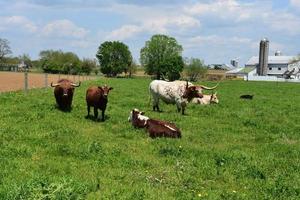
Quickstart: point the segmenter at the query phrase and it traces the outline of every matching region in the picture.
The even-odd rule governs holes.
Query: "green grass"
[[[75,92],[72,112],[66,113],[56,109],[52,89],[32,89],[27,96],[21,92],[1,93],[0,99],[0,199],[300,199],[300,105],[299,84],[229,81],[222,82],[218,88],[219,104],[209,106],[189,105],[185,117],[177,113],[174,105],[161,104],[162,113],[153,112],[149,104],[148,89],[149,79],[103,79],[83,83]],[[182,131],[183,139],[150,139],[143,129],[135,129],[127,121],[129,111],[135,107],[145,111],[149,117],[175,122]],[[105,83],[115,88],[110,93],[108,107],[106,113],[108,119],[104,122],[96,122],[86,119],[85,91],[89,85]],[[241,94],[255,94],[254,99],[250,101],[238,99]],[[210,87],[215,83],[206,82]]]

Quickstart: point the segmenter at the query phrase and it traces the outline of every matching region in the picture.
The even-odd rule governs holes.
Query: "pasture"
[[[76,88],[73,101],[73,110],[69,112],[62,112],[55,108],[53,89],[33,89],[26,95],[21,92],[0,93],[0,199],[300,199],[300,105],[299,84],[231,81],[225,81],[220,84],[218,90],[219,104],[210,106],[188,105],[185,117],[178,113],[175,105],[161,104],[162,113],[153,112],[149,104],[148,87],[151,80],[139,78],[131,79],[102,79],[84,82],[81,87]],[[174,122],[182,131],[182,139],[150,139],[143,129],[134,129],[127,120],[130,110],[136,107],[144,111],[146,116]],[[88,86],[94,84],[101,85],[105,83],[115,88],[110,92],[105,122],[95,122],[86,118],[85,92]],[[253,101],[238,99],[241,94],[255,94]],[[213,86],[215,83],[205,81],[204,85]]]

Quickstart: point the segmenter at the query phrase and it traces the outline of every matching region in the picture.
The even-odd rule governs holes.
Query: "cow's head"
[[[142,111],[137,110],[139,109],[134,108],[130,113],[128,119],[129,122],[136,123],[137,121],[141,121],[146,124],[146,121],[150,118],[148,117],[143,115],[146,114]]]
[[[80,82],[77,84],[67,81],[63,81],[55,84],[51,83],[51,87],[55,87],[60,89],[62,92],[62,96],[65,97],[72,96],[74,92],[75,87],[79,87],[81,84],[81,82]]]
[[[182,97],[185,98],[189,99],[187,100],[190,101],[194,98],[203,98],[203,94],[199,92],[198,87],[196,86],[188,86],[188,81],[186,85],[185,91]]]
[[[130,122],[139,115],[144,115],[144,112],[139,111],[137,108],[134,108],[130,113],[128,119],[129,123]]]
[[[109,86],[105,85],[101,87],[100,86],[98,87],[102,93],[104,98],[107,98],[109,93],[109,91],[113,89],[112,87],[107,87]]]
[[[210,103],[213,103],[218,104],[219,102],[218,98],[217,97],[217,92],[213,93],[212,93],[210,100]]]

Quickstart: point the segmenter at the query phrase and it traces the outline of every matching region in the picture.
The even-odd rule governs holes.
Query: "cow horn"
[[[188,81],[186,81],[186,89],[188,89]]]
[[[55,87],[61,85],[57,83],[55,84],[54,85],[51,81],[51,87]]]
[[[79,87],[81,84],[80,80],[78,84],[72,83],[71,85],[75,87]]]
[[[201,85],[198,86],[201,87],[203,89],[209,90],[213,90],[218,87],[219,83],[218,83],[213,87],[209,87]]]

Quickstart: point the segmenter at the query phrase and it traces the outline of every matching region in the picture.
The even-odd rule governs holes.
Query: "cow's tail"
[[[148,102],[148,106],[152,105],[151,104],[151,93],[150,89],[151,90],[149,85],[148,94],[149,95]]]

